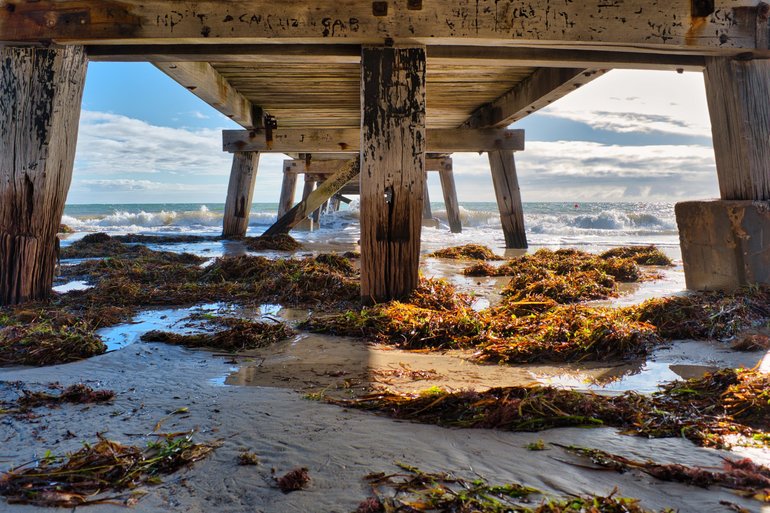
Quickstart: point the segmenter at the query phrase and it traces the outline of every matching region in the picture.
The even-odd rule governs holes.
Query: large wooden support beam
[[[641,49],[665,48],[722,51],[736,48],[753,49],[767,40],[757,35],[757,7],[764,3],[757,0],[628,0],[608,3],[604,0],[585,0],[581,2],[472,0],[445,1],[441,0],[393,0],[376,4],[355,0],[327,0],[280,2],[269,0],[249,0],[181,2],[177,0],[4,0],[0,12],[0,33],[5,41],[52,41],[73,43],[91,41],[116,44],[173,42],[198,43],[223,42],[264,43],[289,39],[295,43],[339,41],[348,44],[378,44],[387,39],[402,43],[430,44],[446,39],[483,41],[491,45],[533,43],[631,46]]]
[[[82,47],[51,48],[20,48],[0,46],[0,305],[15,304],[26,301],[46,298],[50,294],[58,255],[58,231],[72,175],[77,137],[81,102],[87,65],[87,60]]]
[[[428,188],[427,183],[427,173],[424,173],[424,177],[423,181],[424,185],[423,193],[423,207],[422,216],[423,220],[432,220],[433,216],[430,201],[430,197]]]
[[[492,102],[477,109],[460,128],[470,128],[505,127],[543,108],[585,84],[604,74],[605,70],[589,69],[580,69],[542,68],[537,70],[528,78]]]
[[[248,228],[249,216],[252,203],[255,183],[258,169],[259,153],[255,152],[234,153],[224,212],[222,237],[232,237],[236,238],[245,236]]]
[[[704,76],[712,127],[713,141],[721,198],[727,200],[770,200],[770,61],[764,60],[743,61],[724,58],[708,60]]]
[[[287,172],[285,168],[283,176],[278,208],[278,218],[279,218],[286,214],[292,207],[296,190],[297,178],[297,174],[295,173]]]
[[[424,47],[400,48],[364,47],[362,51],[361,103],[362,107],[361,134],[361,287],[362,301],[370,303],[405,297],[418,285],[418,277],[423,191],[425,186],[426,116],[426,56]]]
[[[258,128],[263,126],[262,118],[263,114],[261,109],[256,107],[240,93],[220,74],[208,63],[202,62],[177,62],[175,63],[154,63],[157,68],[182,85],[194,94],[220,112],[245,128]]]
[[[523,249],[528,247],[523,216],[523,211],[513,152],[503,151],[499,152],[492,152],[488,154],[497,201],[507,248]]]
[[[361,149],[360,134],[358,129],[299,128],[295,129],[276,129],[271,131],[270,141],[265,130],[223,130],[223,149],[228,152],[249,151],[280,153],[358,153]],[[430,129],[426,130],[423,146],[427,146],[427,150],[433,153],[475,152],[506,150],[519,151],[524,149],[524,131],[494,128],[480,129],[460,129]]]
[[[345,160],[355,160],[350,158],[350,154],[341,154],[345,157],[341,159],[326,159],[324,154],[320,154],[325,158],[319,159],[312,159],[309,161],[305,159],[288,159],[284,161],[284,173],[322,175],[333,174],[339,170]],[[439,172],[445,164],[448,159],[451,163],[451,158],[445,157],[440,158],[426,158],[425,164],[426,172]]]
[[[330,177],[315,190],[309,189],[307,185],[309,182],[312,188],[312,182],[306,181],[305,191],[311,190],[305,198],[296,205],[265,232],[263,236],[273,236],[278,234],[287,233],[293,228],[305,219],[314,211],[322,206],[329,198],[335,194],[354,176],[358,173],[358,167],[356,161],[346,163],[342,169]]]
[[[442,189],[445,207],[447,214],[448,222],[452,233],[462,233],[462,225],[460,217],[458,201],[453,171],[452,158],[444,158],[444,163],[439,171],[439,175]]]
[[[704,55],[690,54],[685,49],[680,52],[650,53],[642,49],[632,52],[612,47],[601,50],[588,48],[582,49],[550,48],[546,47],[479,46],[453,45],[436,45],[427,47],[428,65],[448,65],[461,66],[467,64],[480,66],[581,68],[702,71],[705,65]],[[90,60],[114,62],[200,62],[270,64],[280,63],[309,64],[360,64],[360,46],[343,44],[290,44],[188,44],[90,45],[86,47]]]

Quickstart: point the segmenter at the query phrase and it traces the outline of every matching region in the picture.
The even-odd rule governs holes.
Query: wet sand
[[[736,503],[750,511],[763,511],[759,503],[714,486],[711,490],[655,480],[642,474],[593,470],[569,464],[574,458],[555,445],[542,452],[527,451],[526,444],[538,440],[598,448],[637,459],[719,467],[723,457],[751,456],[758,463],[770,464],[768,451],[741,448],[728,452],[700,448],[685,439],[650,440],[619,434],[615,429],[557,429],[536,433],[449,429],[405,422],[332,406],[305,397],[321,393],[344,397],[379,388],[413,392],[435,386],[454,390],[540,383],[614,394],[624,390],[653,391],[660,382],[699,376],[718,368],[756,365],[765,354],[734,352],[723,343],[686,341],[659,347],[645,360],[612,364],[525,365],[511,366],[474,364],[471,352],[407,352],[354,339],[302,333],[270,348],[232,356],[138,341],[140,335],[151,329],[194,330],[183,321],[193,311],[225,312],[243,316],[276,318],[294,322],[303,320],[309,312],[266,305],[256,310],[232,309],[223,305],[203,305],[192,308],[145,311],[131,323],[100,331],[112,349],[107,354],[67,365],[30,369],[0,369],[0,400],[11,401],[19,394],[10,383],[19,380],[31,389],[56,380],[64,385],[80,382],[117,391],[113,405],[67,406],[51,410],[37,409],[38,418],[29,420],[0,415],[0,469],[37,459],[49,450],[58,454],[79,449],[83,442],[94,442],[97,433],[124,443],[142,446],[154,438],[152,431],[157,422],[178,408],[189,408],[187,414],[170,416],[162,425],[165,432],[196,430],[196,441],[220,440],[222,444],[209,458],[167,478],[160,486],[146,488],[147,495],[131,510],[142,513],[159,511],[224,512],[351,512],[369,493],[362,477],[371,472],[395,470],[398,461],[429,471],[449,471],[470,479],[480,474],[496,485],[513,480],[558,496],[573,494],[609,494],[617,487],[620,495],[640,498],[648,509],[672,507],[682,512],[725,512],[720,500]],[[504,279],[465,278],[457,273],[468,264],[425,258],[423,275],[450,278],[463,290],[474,291],[482,307],[495,302]],[[663,281],[642,283],[611,304],[631,304],[653,296],[678,292],[684,287],[681,266],[667,271]],[[273,478],[301,465],[308,468],[312,480],[309,489],[285,495],[276,488]],[[257,467],[237,466],[237,456],[244,448],[255,452],[261,460]],[[36,511],[41,508],[0,504],[0,511]],[[87,511],[125,511],[124,507],[98,504]]]

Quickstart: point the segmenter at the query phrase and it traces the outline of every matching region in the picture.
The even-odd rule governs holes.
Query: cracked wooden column
[[[293,206],[297,180],[297,173],[289,169],[287,164],[293,161],[288,160],[284,162],[284,171],[278,209],[278,214],[277,218],[279,219],[289,211]]]
[[[728,290],[751,284],[770,284],[770,165],[770,60],[739,60],[724,57],[706,59],[705,80],[721,200],[684,202],[675,205],[687,287],[696,290]]]
[[[361,111],[361,213],[361,286],[362,302],[369,304],[407,296],[418,285],[418,275],[425,165],[426,71],[425,47],[363,47],[362,52]]]
[[[442,159],[439,170],[439,174],[448,221],[451,233],[462,233],[462,226],[459,210],[459,206],[453,172],[453,163],[451,158],[447,157]]]
[[[506,248],[523,249],[528,247],[523,216],[523,210],[519,186],[516,171],[514,155],[514,151],[489,151],[488,155],[496,197],[506,244]]]
[[[224,212],[222,237],[227,238],[236,238],[245,236],[247,231],[259,161],[260,152],[235,152],[233,156],[233,160]]]
[[[0,305],[16,304],[29,300],[44,299],[50,295],[58,254],[57,234],[72,176],[82,96],[88,60],[81,46],[21,48],[5,46],[0,48]]]

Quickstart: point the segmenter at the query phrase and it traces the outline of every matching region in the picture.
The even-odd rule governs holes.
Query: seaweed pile
[[[187,253],[181,253],[154,251],[142,245],[122,243],[121,237],[112,237],[104,233],[91,233],[70,245],[61,249],[59,255],[61,259],[101,258],[110,257],[119,257],[127,259],[148,258],[161,261],[188,264],[201,264],[208,259]],[[131,240],[140,236],[123,236],[122,240]]]
[[[572,497],[564,499],[547,498],[541,491],[518,483],[509,483],[501,485],[492,485],[483,477],[467,480],[446,472],[431,473],[400,463],[396,464],[402,470],[394,474],[373,473],[364,477],[373,490],[373,496],[360,503],[355,513],[371,513],[433,511],[439,513],[560,513],[589,511],[593,513],[651,513],[640,506],[638,500],[613,496]],[[538,501],[531,500],[535,496],[541,497]]]
[[[0,315],[0,365],[21,365],[42,366],[75,361],[104,353],[107,347],[85,322],[76,322],[62,325],[47,320],[30,324],[12,323],[7,316]]]
[[[134,446],[126,446],[99,436],[98,442],[92,445],[87,444],[80,450],[67,456],[58,457],[50,455],[33,462],[35,466],[26,465],[12,469],[0,477],[0,495],[5,496],[9,504],[29,504],[41,506],[74,507],[87,504],[112,503],[121,500],[126,504],[132,504],[132,494],[110,495],[105,494],[135,489],[142,485],[158,484],[160,476],[174,472],[204,458],[215,448],[213,444],[195,444],[189,435],[181,436],[170,435],[157,442],[150,442],[145,449]]]
[[[295,240],[294,238],[287,234],[279,234],[272,236],[248,237],[244,237],[240,239],[249,250],[256,251],[269,250],[292,251],[296,251],[302,248],[302,244]]]
[[[743,492],[748,496],[764,502],[770,501],[770,468],[753,463],[750,459],[733,460],[724,458],[723,468],[718,470],[711,468],[694,467],[676,463],[670,464],[663,464],[652,461],[639,461],[597,449],[572,446],[564,446],[565,450],[590,459],[593,464],[621,472],[636,470],[643,472],[657,479],[665,481],[673,481],[706,488],[716,485]]]
[[[492,261],[503,260],[503,258],[497,255],[489,248],[485,246],[477,244],[467,244],[465,245],[440,249],[428,255],[429,257],[462,260],[475,260]]]
[[[647,246],[629,246],[613,248],[600,254],[600,257],[605,259],[616,258],[632,258],[638,265],[655,266],[668,266],[672,265],[672,260],[660,250],[653,245]]]
[[[472,297],[457,292],[453,285],[441,279],[422,279],[418,287],[405,302],[395,301],[360,310],[328,315],[316,315],[301,325],[302,329],[329,334],[367,338],[406,349],[444,349],[455,348],[476,350],[476,358],[482,361],[497,361],[507,363],[523,363],[539,361],[571,361],[589,359],[600,361],[643,354],[660,341],[652,325],[632,318],[625,310],[577,305],[559,305],[549,298],[537,297],[520,302],[507,298],[500,306],[478,312],[472,309]]]
[[[287,338],[292,335],[292,330],[284,323],[263,322],[231,317],[215,317],[210,319],[209,324],[213,324],[222,329],[216,331],[191,334],[183,334],[172,332],[153,330],[142,335],[141,340],[149,342],[160,342],[194,348],[202,347],[213,348],[233,352],[266,347]]]
[[[634,248],[616,248],[618,256],[610,252],[600,255],[596,255],[574,249],[561,249],[554,251],[542,248],[533,254],[511,259],[497,267],[484,263],[479,263],[465,269],[464,274],[468,276],[511,276],[511,280],[504,289],[502,293],[516,300],[523,300],[535,296],[544,296],[563,304],[589,300],[604,299],[618,295],[618,282],[632,282],[659,277],[655,274],[643,273],[637,265],[637,255],[646,255],[646,261],[655,261],[652,255],[659,253],[665,258],[656,248],[644,248],[645,253],[634,252]]]
[[[111,390],[96,390],[82,383],[78,383],[65,388],[60,393],[56,394],[41,391],[31,392],[23,389],[23,395],[17,399],[18,406],[22,409],[32,408],[42,406],[52,407],[61,405],[66,403],[75,404],[83,404],[102,403],[111,401],[115,396],[115,392]],[[60,388],[55,385],[51,385],[51,388]]]
[[[497,429],[511,431],[534,431],[567,426],[604,426],[622,428],[624,433],[656,438],[685,437],[703,446],[728,447],[735,444],[764,446],[770,441],[770,434],[764,432],[770,424],[770,376],[756,371],[739,369],[719,371],[697,379],[673,382],[649,397],[630,392],[617,396],[605,396],[543,386],[495,388],[484,392],[466,391],[452,393],[432,387],[422,394],[376,393],[350,400],[326,398],[329,403],[380,412],[392,417],[443,426]]]

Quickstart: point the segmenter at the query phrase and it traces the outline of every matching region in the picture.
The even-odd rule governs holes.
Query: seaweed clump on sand
[[[39,506],[74,507],[122,500],[129,505],[138,499],[129,494],[115,496],[106,494],[134,489],[142,485],[158,484],[162,475],[170,474],[204,458],[214,449],[214,445],[194,443],[189,436],[168,436],[160,441],[149,443],[145,449],[124,445],[99,436],[98,442],[92,445],[87,444],[77,452],[64,457],[48,456],[35,461],[36,467],[23,466],[11,469],[0,477],[0,495],[5,496],[9,504],[30,504]]]
[[[494,361],[506,363],[518,363],[591,360],[600,361],[643,355],[660,340],[656,333],[655,327],[647,323],[631,319],[625,312],[619,309],[578,305],[563,305],[555,306],[537,314],[525,315],[507,314],[506,302],[495,310],[490,327],[491,336],[479,347],[475,358],[481,361]],[[514,304],[518,309],[522,306]]]
[[[365,476],[365,480],[372,488],[373,496],[360,503],[355,513],[374,513],[420,511],[433,511],[441,513],[500,513],[505,512],[528,513],[563,513],[584,511],[594,513],[652,513],[639,506],[639,500],[613,496],[570,497],[565,499],[546,498],[541,491],[518,483],[492,485],[482,477],[467,480],[446,472],[427,472],[397,462],[400,472],[388,474],[380,472]],[[538,501],[532,500],[532,496],[542,496]]]
[[[136,259],[140,258],[152,261],[160,261],[170,263],[197,264],[204,263],[208,259],[187,253],[178,253],[152,250],[143,245],[135,244],[126,244],[120,241],[120,237],[112,237],[105,233],[91,233],[70,245],[61,249],[59,255],[61,259],[101,258],[106,257],[116,257]]]
[[[376,393],[350,400],[326,398],[328,402],[345,406],[381,412],[395,418],[453,427],[498,429],[510,431],[538,431],[557,427],[578,426],[604,426],[622,428],[624,433],[656,438],[685,437],[703,446],[728,447],[736,444],[765,446],[770,439],[770,435],[764,431],[770,423],[770,376],[756,371],[739,369],[719,371],[697,379],[673,382],[649,397],[630,392],[617,396],[607,396],[542,386],[494,388],[483,392],[469,391],[454,392],[432,389],[422,394]]]
[[[269,250],[290,251],[296,251],[302,248],[302,244],[295,240],[294,238],[287,234],[278,234],[271,236],[249,237],[245,237],[241,239],[246,247],[250,250],[255,251]]]
[[[409,349],[432,348],[459,348],[475,346],[483,331],[485,324],[477,312],[472,309],[469,296],[458,294],[453,286],[444,280],[422,279],[418,287],[404,302],[394,301],[380,304],[359,311],[351,310],[343,313],[327,315],[317,315],[301,324],[301,328],[311,331],[336,335],[371,338],[377,341]]]
[[[183,334],[172,332],[153,330],[142,335],[140,340],[148,342],[160,342],[194,348],[201,347],[213,348],[233,352],[266,347],[287,338],[292,334],[292,330],[284,323],[269,323],[230,317],[212,319],[212,323],[220,326],[225,329],[211,333]]]
[[[19,324],[11,324],[6,317],[6,322],[0,322],[0,365],[21,365],[42,366],[75,361],[104,353],[107,347],[86,323],[78,322],[69,325],[58,325],[48,321]]]
[[[731,337],[743,330],[770,319],[770,289],[763,287],[749,287],[735,293],[713,292],[691,293],[687,295],[650,299],[638,306],[628,308],[629,314],[638,320],[655,325],[660,336],[669,339],[722,339]]]
[[[574,446],[562,446],[567,451],[589,459],[593,464],[620,472],[635,470],[643,472],[659,480],[678,482],[705,488],[716,485],[743,492],[748,496],[766,503],[770,497],[770,468],[754,463],[749,459],[733,460],[725,458],[722,469],[695,467],[677,463],[669,464],[663,464],[648,460],[643,462],[597,449]]]
[[[653,266],[668,266],[672,265],[672,260],[654,245],[647,246],[631,246],[614,248],[601,253],[600,257],[605,259],[616,258],[621,258],[625,259],[630,258],[640,265]]]
[[[467,244],[465,245],[440,249],[428,255],[430,257],[450,259],[469,260],[474,260],[493,261],[502,260],[503,258],[495,254],[491,249],[486,246],[477,244]]]
[[[478,360],[511,363],[546,361],[604,360],[643,354],[659,340],[652,325],[630,318],[624,310],[576,305],[559,305],[547,297],[533,296],[521,301],[505,298],[500,306],[478,312],[472,308],[472,297],[457,292],[453,286],[444,280],[424,280],[405,302],[394,301],[359,310],[330,315],[316,315],[300,326],[311,331],[338,335],[369,338],[406,349],[445,348],[475,349]]]
[[[115,397],[115,393],[111,390],[96,390],[82,383],[78,383],[70,386],[64,389],[58,394],[54,394],[40,391],[36,392],[23,391],[23,395],[17,399],[17,404],[23,409],[44,406],[52,407],[61,405],[66,403],[75,404],[88,404],[109,402]]]

